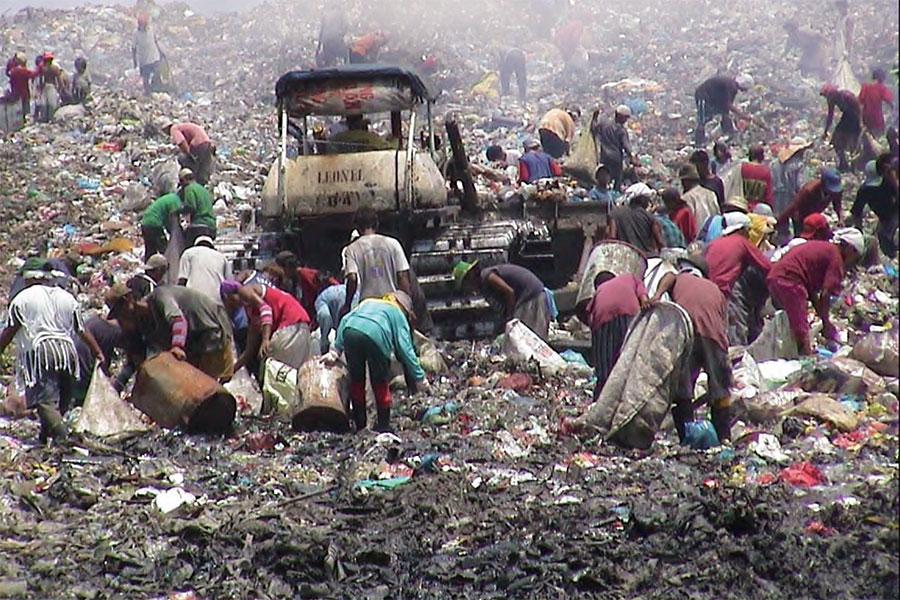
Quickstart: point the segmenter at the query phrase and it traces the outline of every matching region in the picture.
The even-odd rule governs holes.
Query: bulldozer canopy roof
[[[300,116],[313,114],[324,115],[346,115],[407,110],[422,102],[433,100],[433,96],[422,79],[411,69],[399,66],[356,64],[316,70],[288,72],[280,77],[276,84],[277,101],[282,102],[291,115]]]

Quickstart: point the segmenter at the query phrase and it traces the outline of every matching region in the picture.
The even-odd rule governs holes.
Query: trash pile
[[[153,403],[124,404],[104,395],[105,378],[95,377],[97,404],[69,412],[68,418],[83,435],[69,446],[38,446],[36,421],[14,403],[8,359],[4,361],[0,453],[0,597],[212,599],[216,598],[673,597],[765,598],[828,597],[897,598],[900,497],[898,477],[898,273],[896,261],[856,269],[831,309],[841,345],[800,360],[786,343],[787,321],[776,313],[756,345],[731,350],[735,372],[733,445],[720,447],[702,418],[693,423],[695,448],[679,446],[669,418],[647,451],[626,450],[573,431],[572,423],[592,402],[593,372],[583,351],[591,336],[575,318],[552,328],[551,346],[511,322],[502,340],[438,343],[427,349],[430,393],[409,396],[395,379],[395,434],[307,431],[310,407],[340,414],[340,380],[320,389],[301,374],[285,389],[258,390],[245,370],[215,394],[231,418],[229,436],[198,435]],[[146,4],[172,66],[174,93],[144,96],[129,51],[136,10],[88,5],[68,12],[34,9],[0,16],[0,53],[54,51],[64,69],[84,54],[95,77],[93,97],[84,108],[0,137],[0,302],[27,254],[79,253],[80,304],[98,310],[108,283],[126,278],[141,266],[140,213],[152,197],[151,187],[175,154],[155,124],[160,116],[200,123],[218,146],[212,183],[220,235],[242,230],[276,152],[273,83],[284,71],[314,65],[315,37],[323,3],[272,1],[245,12],[205,16],[180,3]],[[627,124],[643,177],[655,185],[670,183],[690,151],[694,86],[716,72],[752,72],[757,88],[739,98],[767,127],[742,122],[732,150],[762,140],[772,154],[792,137],[818,138],[825,118],[818,83],[800,78],[791,59],[782,59],[782,19],[821,13],[821,4],[806,0],[788,5],[768,0],[737,8],[635,0],[625,13],[601,2],[582,7],[587,68],[564,67],[543,26],[517,3],[397,2],[379,0],[349,5],[346,14],[355,35],[381,27],[392,34],[381,60],[415,65],[426,55],[437,63],[429,80],[441,94],[436,119],[456,115],[471,162],[486,164],[484,151],[491,143],[518,150],[549,107],[579,107],[583,118],[625,102],[636,116]],[[861,79],[873,64],[896,65],[897,3],[853,3],[857,44],[851,61]],[[497,51],[506,43],[528,47],[529,99],[523,104],[476,83],[497,70]],[[475,181],[482,198],[498,205],[520,191],[480,174]],[[819,141],[807,154],[809,169],[835,161],[831,148]],[[572,199],[585,191],[575,180],[566,180],[553,192]],[[293,395],[300,383],[323,394],[317,404]],[[848,209],[861,177],[847,175],[843,202]]]

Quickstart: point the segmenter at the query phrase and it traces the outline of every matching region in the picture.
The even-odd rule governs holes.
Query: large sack
[[[655,436],[672,403],[680,372],[692,349],[694,332],[690,317],[679,305],[663,302],[643,312],[632,322],[617,361],[597,399],[575,423],[576,429],[596,431],[606,439],[627,447],[646,449],[652,445]]]
[[[590,300],[594,294],[594,280],[597,274],[603,271],[609,271],[617,275],[630,272],[642,280],[647,267],[647,260],[637,248],[621,241],[607,240],[598,243],[591,251],[586,262],[580,270],[582,275],[576,300],[576,306]]]
[[[855,430],[859,422],[856,415],[837,400],[825,394],[814,394],[807,397],[799,404],[783,412],[784,416],[796,414],[812,417],[831,424],[841,431],[845,432]]]
[[[778,310],[771,319],[766,320],[759,336],[746,349],[758,363],[776,359],[793,359],[799,356],[796,342],[791,332],[789,321],[786,314],[783,310]]]
[[[833,358],[819,360],[805,365],[792,380],[805,391],[835,394],[876,395],[885,391],[885,383],[882,377],[877,374],[861,362],[850,358]]]
[[[415,329],[413,332],[413,340],[418,358],[421,366],[428,373],[434,373],[438,374],[447,372],[448,368],[446,363],[443,357],[432,340]]]
[[[851,357],[864,363],[876,373],[884,376],[897,377],[900,370],[900,358],[898,358],[898,336],[895,330],[883,332],[870,332],[854,345]]]
[[[97,364],[94,369],[91,381],[80,414],[73,427],[75,432],[85,432],[98,437],[108,437],[128,433],[148,431],[150,427],[141,417],[141,413],[135,407],[121,399],[106,375]]]
[[[349,430],[348,408],[349,404],[349,374],[345,365],[339,361],[330,362],[322,357],[316,357],[303,364],[297,372],[297,386],[300,400],[296,414],[292,418],[293,429],[303,431],[322,430],[342,432]]]
[[[173,192],[177,189],[179,181],[178,175],[179,171],[179,163],[174,159],[170,159],[159,163],[152,168],[149,177],[155,194],[162,195]]]
[[[598,150],[595,139],[590,129],[590,118],[582,126],[579,133],[572,146],[568,157],[562,166],[563,171],[575,178],[582,185],[586,187],[592,186],[595,182],[594,175],[597,165]]]
[[[81,104],[64,105],[57,109],[53,115],[53,122],[61,123],[86,116],[87,113],[85,107]]]
[[[511,319],[506,326],[502,350],[503,354],[517,362],[526,363],[532,360],[537,362],[542,371],[548,374],[557,374],[567,369],[568,363],[534,332],[518,319]]]

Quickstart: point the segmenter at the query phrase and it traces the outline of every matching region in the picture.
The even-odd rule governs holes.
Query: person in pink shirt
[[[170,136],[171,142],[180,150],[179,162],[183,168],[191,169],[197,182],[204,186],[208,183],[212,171],[215,152],[215,147],[211,142],[210,138],[201,126],[188,122],[175,123],[165,118],[161,125],[161,129]]]
[[[835,341],[837,333],[829,318],[830,297],[840,294],[845,266],[859,258],[865,249],[863,234],[855,228],[847,228],[834,232],[834,242],[819,240],[810,240],[791,249],[773,266],[766,279],[766,283],[774,301],[787,313],[792,333],[801,355],[812,355],[807,314],[808,300],[812,303],[823,324],[823,336],[831,342]]]
[[[650,306],[647,290],[641,280],[631,273],[625,273],[617,276],[608,271],[601,271],[595,278],[595,294],[585,309],[586,314],[584,319],[591,329],[592,335],[592,350],[596,381],[593,399],[597,399],[620,353],[631,319],[644,309]]]
[[[246,310],[249,323],[248,341],[244,350],[235,365],[235,372],[250,361],[256,351],[260,359],[272,358],[295,368],[299,368],[309,357],[310,319],[308,314],[293,296],[274,287],[258,283],[242,284],[235,280],[227,279],[220,284],[220,295],[229,314],[234,314],[242,305]]]
[[[863,123],[870,133],[877,138],[884,134],[885,128],[883,109],[882,103],[886,104],[893,109],[893,94],[884,83],[886,76],[885,70],[879,67],[874,69],[872,73],[872,81],[863,84],[858,95],[858,100],[862,108],[862,117]]]
[[[720,290],[728,300],[728,332],[729,342],[733,345],[746,345],[753,341],[761,330],[760,310],[767,298],[764,280],[771,267],[770,261],[762,253],[748,238],[750,219],[747,215],[739,212],[730,212],[725,215],[725,225],[722,236],[710,242],[705,251],[705,258],[709,267],[709,278]]]

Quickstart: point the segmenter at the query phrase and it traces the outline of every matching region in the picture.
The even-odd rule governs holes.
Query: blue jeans
[[[346,297],[346,286],[343,284],[328,287],[320,293],[315,302],[316,318],[319,328],[321,336],[320,349],[323,354],[329,350],[330,345],[328,337],[331,331],[337,327],[339,313],[344,304]]]

